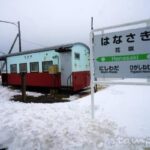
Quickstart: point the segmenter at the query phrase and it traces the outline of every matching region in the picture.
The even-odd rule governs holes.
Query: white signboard
[[[150,78],[150,27],[145,27],[147,28],[142,28],[129,30],[118,32],[107,33],[107,34],[94,35],[94,49],[93,53],[94,57],[94,67],[95,77],[99,77],[101,78],[105,77],[112,78]]]

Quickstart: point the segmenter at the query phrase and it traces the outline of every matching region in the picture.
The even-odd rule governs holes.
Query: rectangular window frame
[[[74,53],[74,56],[75,60],[80,60],[80,53]]]
[[[20,63],[19,66],[19,72],[22,73],[27,73],[27,63]],[[22,68],[21,69],[22,65],[25,65],[25,69],[23,71]]]
[[[10,64],[10,73],[17,73],[17,64]],[[16,66],[13,68],[13,66]],[[15,68],[15,69],[14,69]]]
[[[48,68],[53,65],[53,61],[42,61],[42,72],[48,72]],[[46,70],[44,67],[46,66],[44,66],[45,64],[43,63],[47,63],[50,62],[51,63]]]
[[[35,71],[35,73],[38,72],[39,72],[39,62],[30,62],[30,72],[34,73]],[[32,66],[33,64],[37,64],[38,66],[37,70],[31,70],[33,69]]]

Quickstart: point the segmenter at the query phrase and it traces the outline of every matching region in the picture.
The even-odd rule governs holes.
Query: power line
[[[0,20],[0,22],[11,24],[15,25],[16,27],[17,25],[17,24],[13,22],[6,21]]]

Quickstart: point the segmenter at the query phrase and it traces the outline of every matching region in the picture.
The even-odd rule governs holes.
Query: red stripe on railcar
[[[27,86],[47,87],[52,88],[52,87],[59,88],[61,87],[61,74],[49,75],[51,74],[45,73],[28,73],[26,74]],[[84,71],[80,72],[73,72],[72,75],[72,81],[73,91],[77,91],[89,86],[90,84],[90,72],[88,71]],[[21,78],[20,74],[12,73],[11,74],[7,74],[8,84],[9,85],[21,85]]]
[[[61,84],[59,83],[61,82],[60,78],[60,74],[57,74],[51,75],[47,73],[27,73],[26,76],[26,80],[27,86],[31,86],[46,87],[53,87],[57,88],[55,87],[59,88]],[[21,78],[20,74],[10,73],[12,74],[8,74],[8,84],[11,85],[21,85]]]
[[[20,74],[12,73],[11,74],[7,74],[8,85],[20,85],[21,83],[21,79]]]
[[[88,71],[83,71],[79,72],[73,72],[72,75],[73,91],[77,91],[89,86],[90,84],[90,72]]]

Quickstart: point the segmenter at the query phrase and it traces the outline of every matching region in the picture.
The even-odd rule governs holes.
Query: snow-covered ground
[[[0,148],[6,147],[11,150],[29,150],[33,149],[40,150],[101,150],[141,150],[145,147],[150,147],[150,102],[150,87],[148,86],[117,85],[108,87],[100,91],[95,94],[95,119],[91,120],[91,113],[90,96],[83,97],[78,100],[66,103],[44,104],[36,104],[34,103],[26,104],[19,102],[8,101],[12,96],[19,93],[19,91],[13,91],[6,87],[2,87],[0,84]],[[29,94],[38,96],[36,93],[27,93]]]

